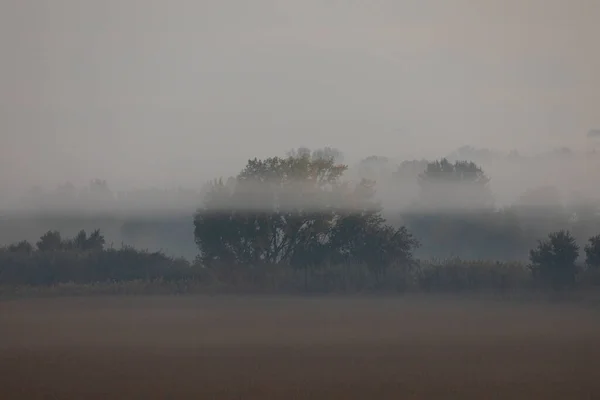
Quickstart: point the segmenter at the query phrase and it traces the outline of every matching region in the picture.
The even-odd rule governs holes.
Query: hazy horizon
[[[592,0],[429,1],[321,2],[223,2],[106,0],[101,2],[6,0],[0,4],[0,47],[3,57],[0,79],[0,187],[5,191],[70,181],[80,185],[98,176],[115,186],[191,186],[212,178],[236,173],[249,158],[282,155],[291,148],[332,146],[342,149],[351,161],[374,154],[398,158],[438,158],[463,145],[529,152],[564,146],[580,149],[589,147],[588,131],[600,128],[600,53],[595,42],[600,35],[600,2]]]

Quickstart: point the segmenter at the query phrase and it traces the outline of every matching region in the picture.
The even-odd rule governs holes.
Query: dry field
[[[600,314],[598,310],[576,306],[408,297],[395,299],[353,298],[234,297],[116,297],[37,299],[0,302],[0,399],[385,399],[585,399],[600,398]]]

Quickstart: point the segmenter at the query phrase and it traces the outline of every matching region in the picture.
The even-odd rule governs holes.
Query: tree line
[[[224,284],[264,285],[268,282],[278,287],[330,290],[360,290],[383,288],[433,290],[472,290],[485,289],[504,290],[541,285],[558,289],[596,283],[600,263],[600,235],[589,238],[584,248],[586,256],[585,265],[578,262],[580,246],[572,232],[562,229],[556,230],[528,249],[528,262],[517,262],[491,257],[484,261],[479,258],[454,256],[438,261],[416,256],[424,241],[434,243],[437,238],[449,238],[475,246],[484,239],[495,245],[497,253],[515,251],[511,246],[523,246],[514,210],[496,210],[489,185],[490,179],[478,165],[472,162],[440,160],[428,163],[418,176],[419,196],[395,221],[386,218],[381,204],[376,197],[376,181],[364,178],[350,180],[343,178],[348,167],[340,162],[338,153],[330,149],[315,151],[300,149],[282,157],[250,160],[238,175],[227,180],[217,179],[205,188],[203,201],[193,217],[193,237],[199,252],[195,262],[169,257],[161,252],[140,251],[124,245],[121,249],[108,248],[99,229],[89,235],[83,230],[70,239],[63,239],[58,231],[48,231],[34,246],[25,240],[0,250],[0,285],[43,285],[70,282],[82,283],[160,279],[203,281]],[[555,209],[541,209],[544,217],[551,216]],[[528,210],[526,216],[534,215],[534,211]]]
[[[583,158],[596,164],[600,159],[591,154],[582,154],[565,151],[530,157],[513,154],[506,156],[488,151],[463,148],[446,158],[433,162],[425,160],[394,160],[384,157],[372,156],[346,166],[340,181],[355,185],[362,179],[375,182],[373,201],[379,202],[387,225],[397,228],[404,226],[421,244],[412,252],[418,259],[458,257],[464,259],[485,259],[526,262],[531,248],[551,231],[569,230],[582,248],[590,237],[600,232],[600,210],[595,185],[586,181],[579,164],[575,169],[572,164]],[[36,191],[20,202],[21,211],[0,210],[0,243],[10,243],[23,239],[34,241],[46,230],[58,230],[65,235],[75,235],[79,229],[101,229],[109,243],[123,242],[136,247],[163,251],[168,254],[193,260],[198,251],[190,221],[198,205],[202,203],[214,182],[194,190],[137,190],[121,192],[112,190],[106,181],[97,179],[80,190],[69,184],[63,185],[53,192]],[[308,153],[312,157],[333,158],[336,164],[343,164],[344,156],[339,150],[328,148],[312,151],[300,148],[292,151],[286,156],[298,157]],[[479,162],[462,160],[482,160],[494,173],[491,177],[483,171]],[[231,182],[239,180],[237,176],[226,180]],[[549,186],[550,180],[558,186]]]

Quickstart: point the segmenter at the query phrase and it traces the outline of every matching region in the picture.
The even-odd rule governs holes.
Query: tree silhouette
[[[261,263],[286,264],[306,269],[329,262],[352,261],[363,263],[375,268],[384,268],[395,262],[409,262],[417,242],[410,236],[405,228],[395,229],[385,225],[380,213],[380,206],[372,200],[374,192],[374,182],[363,180],[357,183],[344,182],[340,179],[347,166],[336,163],[333,157],[325,158],[304,152],[298,152],[285,158],[274,157],[263,160],[251,159],[233,183],[224,184],[222,180],[214,181],[203,206],[197,213],[194,220],[196,242],[201,252],[200,261],[209,265],[216,262],[249,265],[256,265]]]
[[[586,260],[586,264],[591,268],[600,268],[600,234],[589,239],[589,243],[585,246]]]
[[[427,163],[425,171],[419,175],[420,194],[418,207],[427,211],[441,210],[446,211],[477,211],[493,209],[494,203],[489,185],[490,179],[479,166],[472,162],[466,161],[458,161],[451,163],[446,159]]]
[[[331,159],[314,158],[305,152],[298,156],[290,156],[286,158],[275,157],[264,160],[250,160],[235,180],[224,184],[222,180],[214,181],[206,197],[204,206],[197,211],[194,222],[196,242],[201,252],[202,262],[209,264],[216,261],[241,264],[272,263],[288,263],[299,258],[308,259],[307,255],[300,258],[300,254],[314,248],[333,220],[334,216],[332,197],[339,186],[339,179],[347,167],[336,163]]]
[[[52,251],[56,251],[62,249],[63,244],[60,232],[56,231],[49,231],[44,234],[36,244],[38,250],[42,252]]]
[[[556,289],[563,288],[574,284],[577,271],[576,261],[579,256],[579,247],[576,243],[574,238],[569,231],[562,230],[548,235],[548,239],[543,241],[538,241],[538,246],[530,251],[531,269],[535,277],[545,283],[549,284]]]
[[[32,244],[25,240],[24,240],[17,243],[9,245],[7,249],[9,252],[16,253],[30,254],[34,252],[36,250],[35,249]]]

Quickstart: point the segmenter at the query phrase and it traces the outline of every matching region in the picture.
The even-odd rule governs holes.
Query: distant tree
[[[89,236],[85,242],[85,249],[88,250],[103,250],[106,242],[104,236],[101,234],[99,229],[95,229]]]
[[[14,253],[21,253],[30,254],[34,252],[35,250],[34,246],[30,243],[28,241],[24,240],[14,244],[9,245],[7,248],[8,251]]]
[[[36,244],[38,250],[42,252],[55,251],[61,250],[63,246],[63,243],[60,232],[56,231],[49,231],[42,235],[40,239]]]
[[[394,174],[397,179],[402,181],[406,183],[418,183],[419,176],[425,172],[429,163],[427,160],[421,159],[423,160],[415,160],[405,161],[401,162]]]
[[[530,259],[531,263],[530,267],[536,279],[549,284],[556,289],[563,288],[574,284],[577,271],[577,267],[575,263],[579,255],[579,247],[574,238],[569,231],[563,230],[549,234],[547,241],[538,241],[538,246],[530,251]]]
[[[600,234],[589,239],[589,243],[585,246],[586,260],[586,264],[591,268],[600,268]]]
[[[315,160],[319,159],[324,160],[332,160],[337,164],[344,163],[344,154],[338,149],[330,147],[325,147],[321,149],[317,149],[312,152],[312,159]]]
[[[85,230],[80,230],[74,238],[65,240],[62,241],[61,248],[65,250],[86,251],[92,250],[96,251],[100,251],[104,249],[105,241],[103,236],[98,229],[93,231],[89,238]]]
[[[489,184],[490,180],[481,168],[472,162],[462,161],[452,163],[445,159],[426,163],[423,170],[416,178],[418,185],[418,194],[416,200],[401,212],[402,221],[420,241],[423,245],[419,253],[422,257],[460,257],[466,259],[489,257],[508,259],[514,259],[527,256],[527,249],[521,251],[516,243],[521,237],[518,226],[507,212],[500,214],[495,211],[493,198]],[[412,163],[412,169],[423,168],[422,164]]]
[[[79,250],[86,250],[87,248],[87,239],[88,241],[86,230],[82,230],[78,232],[78,233],[73,239],[68,242],[68,247],[71,248]]]
[[[312,160],[330,160],[337,164],[343,163],[344,159],[344,155],[342,151],[336,148],[328,147],[312,150],[306,147],[299,147],[299,148],[288,151],[286,155],[289,158],[300,158],[307,157]]]
[[[86,190],[82,192],[80,197],[83,202],[82,204],[86,209],[88,211],[98,212],[99,211],[106,211],[113,207],[116,199],[114,194],[111,190],[106,180],[98,179],[93,179]]]
[[[363,159],[358,163],[358,174],[360,178],[378,181],[384,177],[390,176],[394,171],[394,167],[391,161],[388,157],[378,156],[373,155]]]
[[[445,159],[427,164],[425,171],[419,175],[420,194],[419,199],[419,208],[424,208],[428,211],[442,210],[446,211],[485,210],[493,209],[494,203],[489,185],[490,179],[479,166],[472,162],[466,161],[459,161],[452,163]]]

